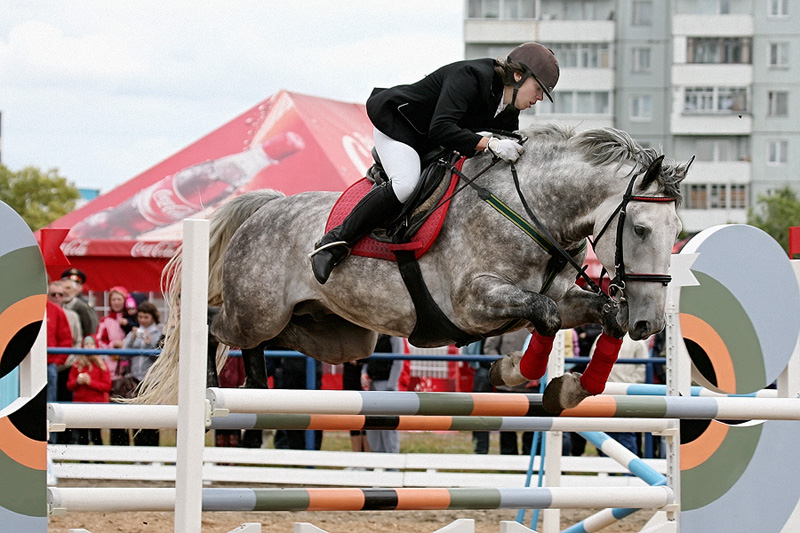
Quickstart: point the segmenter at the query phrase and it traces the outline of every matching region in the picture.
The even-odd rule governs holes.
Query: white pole
[[[183,251],[180,310],[181,329],[179,359],[179,373],[177,441],[178,455],[176,466],[176,491],[174,529],[175,533],[194,533],[201,531],[202,515],[202,460],[205,436],[205,397],[206,379],[208,271],[209,222],[205,220],[186,219],[183,223]]]
[[[545,471],[544,482],[546,487],[559,487],[561,483],[561,469],[562,443],[563,433],[559,431],[548,431],[546,434],[544,467]],[[565,332],[562,330],[557,333],[548,361],[547,376],[549,381],[565,373]],[[542,532],[547,533],[555,533],[560,531],[560,522],[561,514],[560,509],[554,508],[542,510]]]

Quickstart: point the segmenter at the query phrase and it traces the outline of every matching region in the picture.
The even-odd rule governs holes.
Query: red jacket
[[[73,402],[100,403],[108,403],[110,400],[111,380],[111,376],[108,369],[102,369],[94,363],[91,368],[88,367],[78,368],[79,364],[77,361],[70,370],[67,384],[67,388],[73,392]],[[90,378],[90,383],[85,385],[78,385],[77,381],[78,373],[85,372],[89,374]]]
[[[73,348],[73,342],[71,330],[66,315],[61,307],[54,303],[47,301],[46,312],[47,310],[47,347]],[[48,364],[64,364],[69,355],[63,354],[48,354],[47,359]]]

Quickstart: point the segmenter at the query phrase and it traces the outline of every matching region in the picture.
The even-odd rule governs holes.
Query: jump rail
[[[226,488],[205,488],[202,492],[202,511],[349,511],[372,510],[428,510],[589,508],[612,507],[661,508],[674,502],[674,494],[671,488],[663,487],[645,487],[595,488],[588,492],[585,488],[558,487],[546,488],[410,488],[378,489],[339,488],[277,489]],[[50,509],[66,512],[172,511],[177,498],[174,488],[62,488],[52,487],[47,490]]]
[[[274,414],[257,414],[234,413],[229,415],[210,418],[210,429],[251,429],[380,430],[393,429],[411,431],[600,431],[661,432],[667,429],[668,421],[661,419],[621,419],[501,416],[340,415]],[[177,406],[98,404],[65,404],[48,404],[48,421],[51,431],[61,431],[67,428],[118,428],[173,429],[177,427]]]
[[[367,415],[490,416],[553,416],[543,409],[541,394],[487,393],[442,393],[370,391],[333,391],[234,389],[209,388],[206,393],[213,412],[260,413]],[[780,398],[645,396],[601,396],[588,397],[576,408],[563,411],[559,417],[597,417],[748,420],[800,420],[800,399]]]

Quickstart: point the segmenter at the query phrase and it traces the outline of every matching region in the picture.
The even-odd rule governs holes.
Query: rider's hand
[[[488,142],[487,149],[497,157],[505,161],[512,162],[516,161],[523,151],[523,147],[515,141],[510,139],[500,139],[493,137]]]

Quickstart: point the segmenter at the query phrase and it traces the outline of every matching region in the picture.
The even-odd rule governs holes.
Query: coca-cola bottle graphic
[[[245,151],[196,164],[164,178],[137,193],[132,197],[119,205],[91,215],[73,227],[71,234],[74,238],[93,238],[98,239],[133,238],[140,234],[181,220],[219,202],[253,179],[262,169],[274,164],[305,147],[302,138],[294,132],[284,132],[270,138],[264,142]]]

